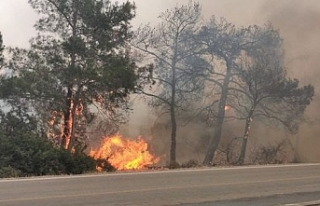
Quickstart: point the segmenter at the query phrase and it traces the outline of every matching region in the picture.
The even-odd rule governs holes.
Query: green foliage
[[[59,170],[59,164],[57,164],[56,159],[57,152],[48,141],[43,138],[38,137],[31,135],[22,135],[24,136],[14,137],[1,136],[1,151],[0,164],[1,168],[11,167],[15,170],[19,171],[20,175],[18,176],[44,175],[53,174],[57,174]]]
[[[72,153],[66,150],[53,147],[52,143],[47,140],[46,138],[37,136],[26,135],[18,137],[7,137],[2,135],[0,138],[1,143],[0,148],[0,177],[32,176],[50,175],[67,174],[81,174],[89,172],[94,172],[96,168],[96,164],[95,160],[84,153]]]
[[[22,176],[21,173],[22,172],[18,170],[13,168],[10,166],[6,166],[4,167],[0,167],[0,178],[18,177]]]
[[[31,116],[18,114],[13,111],[11,111],[5,114],[1,114],[0,145],[0,177],[36,176],[45,175],[70,174],[80,174],[95,171],[96,164],[95,160],[81,151],[72,152],[54,147],[52,143],[45,137],[37,132],[37,127]]]
[[[177,128],[189,122],[194,115],[201,111],[214,129],[214,134],[209,142],[207,153],[204,163],[211,164],[215,151],[219,146],[226,113],[226,104],[235,110],[235,119],[247,119],[246,128],[250,128],[251,119],[263,119],[276,125],[284,125],[290,132],[295,133],[303,119],[303,115],[314,94],[314,89],[312,85],[301,87],[298,80],[287,78],[284,66],[284,55],[280,33],[269,24],[264,27],[252,26],[245,28],[239,28],[223,19],[217,20],[213,17],[204,24],[200,21],[201,5],[192,1],[187,5],[168,10],[159,16],[162,22],[157,28],[147,26],[140,29],[134,37],[131,31],[130,21],[135,17],[135,5],[129,2],[121,4],[106,0],[29,0],[30,5],[39,13],[40,18],[35,26],[39,35],[30,40],[30,49],[9,48],[10,61],[7,69],[12,71],[13,75],[0,77],[0,99],[12,109],[5,113],[0,111],[0,177],[59,174],[79,174],[95,170],[96,165],[106,172],[115,170],[106,160],[95,160],[83,153],[81,147],[88,138],[86,129],[95,119],[104,125],[111,125],[128,107],[129,96],[131,92],[138,91],[151,97],[154,108],[164,114],[170,114],[172,134],[171,132],[170,168],[197,166],[197,162],[193,160],[181,165],[176,162],[176,142]],[[152,62],[149,66],[139,69],[133,60],[130,45],[146,56],[148,62],[152,56]],[[57,148],[46,138],[49,133],[55,143],[64,146],[63,140],[70,139],[73,145],[66,150]],[[0,33],[0,69],[4,64],[2,38]],[[94,114],[90,109],[94,105],[99,111]],[[245,137],[249,137],[249,130],[245,129]],[[264,154],[275,153],[266,149]],[[150,86],[147,90],[143,90],[146,85]]]
[[[41,96],[47,96],[52,97],[53,93],[58,93],[62,95],[62,103],[64,100],[65,89],[71,85],[80,90],[82,102],[85,106],[98,97],[103,98],[104,106],[107,108],[118,104],[126,98],[128,93],[133,89],[136,78],[135,73],[135,65],[128,56],[129,49],[125,47],[126,42],[130,39],[131,35],[129,22],[134,16],[134,12],[135,6],[128,2],[121,5],[111,3],[111,1],[105,1],[85,0],[81,1],[75,0],[60,1],[54,0],[47,1],[39,0],[31,0],[29,1],[33,8],[44,16],[39,20],[36,27],[40,32],[39,36],[32,39],[31,44],[32,50],[27,52],[28,60],[35,63],[23,66],[23,77],[27,79],[34,78],[34,87],[28,92],[40,91]],[[44,77],[48,80],[42,81]],[[58,39],[53,36],[58,36]]]
[[[11,62],[10,67],[14,72],[14,77],[2,80],[0,87],[2,92],[1,97],[12,104],[21,105],[21,99],[33,109],[39,122],[45,130],[49,129],[47,123],[51,117],[51,112],[59,113],[59,118],[55,118],[54,126],[58,126],[63,118],[66,126],[69,117],[75,125],[70,131],[64,131],[64,134],[71,134],[72,142],[86,141],[86,127],[92,120],[97,120],[88,107],[95,105],[104,114],[109,114],[108,119],[115,120],[122,111],[126,110],[130,92],[134,90],[137,78],[136,73],[136,66],[129,56],[131,50],[127,45],[131,38],[130,21],[135,17],[135,5],[129,2],[120,4],[107,0],[102,1],[90,0],[29,0],[30,4],[41,16],[35,27],[38,31],[38,36],[31,39],[31,50],[11,49]],[[81,114],[74,114],[81,107]],[[65,137],[55,133],[54,136]],[[71,99],[74,106],[70,104]],[[60,119],[60,114],[64,115]]]
[[[94,159],[91,157],[81,152],[70,153],[68,150],[65,150],[61,149],[59,153],[59,160],[62,166],[62,169],[63,173],[70,174],[82,174],[87,172],[91,172],[95,171],[96,167],[96,163]]]

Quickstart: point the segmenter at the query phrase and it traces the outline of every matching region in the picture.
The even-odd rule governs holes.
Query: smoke
[[[303,1],[294,0],[292,1],[272,1],[274,0],[265,2],[262,8],[263,13],[266,19],[272,23],[277,28],[279,28],[284,40],[284,44],[286,52],[286,65],[291,76],[299,79],[302,84],[311,84],[315,86],[315,97],[312,103],[309,107],[306,113],[307,123],[302,126],[298,135],[299,151],[302,157],[302,160],[311,161],[320,161],[320,150],[314,145],[319,145],[320,141],[318,135],[320,131],[318,126],[319,122],[319,107],[320,105],[319,92],[320,81],[319,83],[320,67],[320,25],[318,21],[320,18],[320,2],[315,0]]]
[[[20,1],[0,0],[0,31],[3,35],[4,43],[7,46],[28,48],[29,44],[28,42],[30,38],[36,34],[35,30],[33,27],[38,17],[38,16],[32,9],[28,4],[28,1]]]
[[[303,1],[299,0],[284,1],[270,0],[253,1],[251,0],[227,0],[223,1],[217,0],[198,0],[202,6],[204,19],[208,19],[213,15],[218,18],[223,17],[232,23],[239,27],[246,27],[250,25],[262,25],[270,23],[279,30],[284,41],[284,46],[286,54],[286,66],[289,77],[299,79],[302,85],[311,84],[315,86],[316,94],[314,100],[306,112],[306,118],[307,122],[301,127],[298,135],[294,136],[290,136],[282,131],[274,129],[258,123],[252,129],[251,145],[256,146],[275,142],[287,137],[291,140],[292,144],[297,147],[300,155],[300,159],[304,161],[320,161],[320,150],[315,146],[320,144],[320,138],[317,137],[320,132],[317,125],[320,121],[318,109],[320,105],[319,93],[320,57],[320,25],[318,21],[320,18],[320,2],[316,0]],[[185,161],[192,158],[202,162],[208,138],[206,136],[213,131],[207,130],[201,125],[193,124],[180,128],[178,134],[178,144],[177,153],[178,161]],[[149,110],[145,104],[139,103],[135,110],[128,127],[127,132],[137,133],[137,128],[144,128],[145,133],[153,134],[153,143],[158,154],[168,154],[168,149],[170,146],[170,134],[165,127],[151,130],[156,116],[149,115],[147,120],[143,118]],[[160,21],[156,18],[160,13],[177,5],[187,4],[190,0],[152,0],[147,3],[142,0],[136,0],[137,10],[137,17],[133,23],[134,28],[147,23],[155,24]],[[238,125],[226,125],[224,129],[225,133],[228,137],[241,136],[242,132],[242,123]]]

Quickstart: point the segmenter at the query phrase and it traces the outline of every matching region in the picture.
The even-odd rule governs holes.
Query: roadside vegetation
[[[0,36],[0,65],[2,72],[0,83],[1,115],[0,136],[0,177],[10,177],[69,174],[81,174],[95,171],[98,166],[104,171],[115,171],[106,159],[94,159],[88,155],[88,146],[102,137],[117,132],[120,124],[127,123],[131,107],[130,98],[133,94],[145,97],[153,113],[159,117],[150,130],[155,139],[152,143],[157,148],[156,140],[162,130],[160,142],[169,142],[165,149],[168,167],[177,168],[204,166],[285,163],[287,148],[291,145],[290,141],[280,139],[273,144],[249,147],[253,130],[260,126],[276,128],[291,135],[297,134],[300,125],[305,122],[304,114],[314,95],[314,88],[311,84],[302,86],[299,81],[287,75],[287,69],[284,63],[285,55],[280,31],[269,24],[262,26],[252,25],[240,28],[223,18],[218,19],[214,16],[204,21],[201,15],[201,5],[193,1],[160,13],[160,24],[153,26],[145,24],[133,32],[130,23],[135,16],[136,9],[134,4],[129,2],[118,4],[108,0],[29,0],[30,5],[39,13],[40,19],[36,24],[37,36],[31,39],[29,49],[4,47]],[[178,162],[179,133],[187,127],[195,124],[203,127],[202,134],[194,135],[194,151],[203,154],[202,162],[192,159],[182,163]],[[225,128],[232,129],[232,125],[237,125],[237,137],[228,134]]]

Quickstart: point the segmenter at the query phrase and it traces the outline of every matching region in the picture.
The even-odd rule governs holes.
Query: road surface
[[[32,178],[12,179],[4,179],[0,180],[0,206],[49,206],[53,205],[64,206],[108,206],[151,205],[149,206],[166,205],[231,205],[237,202],[244,202],[243,205],[248,205],[245,201],[259,201],[259,205],[263,205],[275,195],[279,197],[283,197],[288,196],[287,201],[291,200],[290,196],[295,197],[302,196],[301,201],[312,201],[303,197],[310,196],[310,198],[314,198],[320,195],[320,164],[306,164],[302,165],[268,166],[233,167],[227,168],[211,168],[163,171],[152,171],[144,172],[73,176]]]

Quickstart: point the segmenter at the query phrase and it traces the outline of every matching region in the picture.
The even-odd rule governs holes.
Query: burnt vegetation
[[[284,163],[290,141],[279,138],[275,143],[258,146],[250,143],[253,131],[259,127],[272,127],[291,135],[297,134],[300,125],[305,122],[304,114],[314,95],[314,88],[311,84],[302,86],[297,79],[291,78],[284,63],[285,55],[280,31],[269,24],[262,26],[253,25],[239,28],[224,18],[218,19],[214,16],[207,20],[202,20],[200,3],[189,1],[188,4],[169,9],[159,15],[160,23],[154,26],[144,25],[133,32],[130,23],[135,16],[135,4],[128,2],[116,4],[108,0],[29,0],[30,5],[41,15],[35,26],[39,35],[31,39],[29,49],[13,48],[4,48],[0,34],[0,67],[3,71],[0,81],[1,112],[0,141],[0,177],[60,174],[78,174],[94,171],[98,165],[104,171],[115,171],[106,159],[97,161],[88,155],[88,146],[103,136],[119,131],[119,124],[128,122],[130,109],[130,98],[134,95],[145,97],[152,111],[157,117],[151,131],[154,138],[152,147],[157,148],[157,142],[168,142],[167,146],[157,153],[168,154],[166,162],[170,168],[218,165]],[[179,152],[183,153],[183,146],[178,145],[184,141],[189,142],[196,157],[179,164]],[[202,128],[202,133],[194,134],[191,140],[181,137],[184,130],[192,124]],[[5,50],[7,54],[5,59],[2,54]]]

